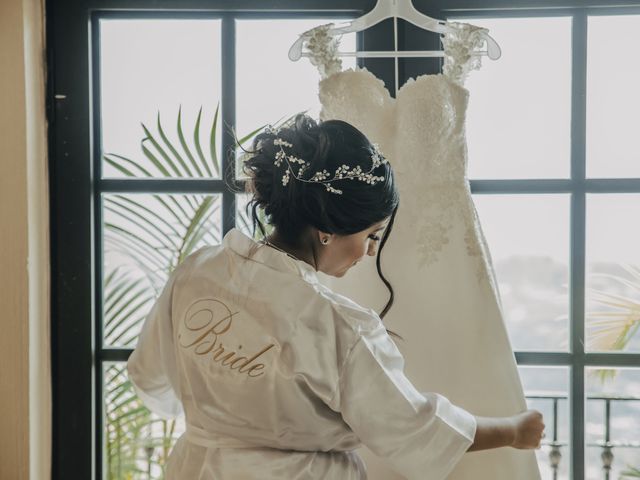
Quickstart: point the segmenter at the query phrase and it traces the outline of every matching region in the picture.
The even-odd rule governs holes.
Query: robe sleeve
[[[450,473],[474,440],[477,422],[472,414],[453,404],[440,393],[420,393],[403,373],[404,359],[379,319],[378,327],[362,332],[351,348],[342,366],[336,399],[343,418],[362,442],[377,455],[387,460],[394,469],[409,479],[442,480]],[[426,365],[425,368],[443,368],[443,365]]]
[[[176,274],[174,270],[148,314],[143,325],[136,347],[128,359],[127,368],[129,378],[137,395],[151,411],[163,418],[174,418],[183,412],[182,404],[176,393],[179,389],[176,357],[174,345],[172,319],[172,299]]]

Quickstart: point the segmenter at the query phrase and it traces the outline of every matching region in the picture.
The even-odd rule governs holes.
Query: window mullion
[[[231,14],[224,14],[222,18],[221,31],[221,104],[222,113],[220,117],[222,121],[222,143],[220,164],[221,168],[221,179],[226,179],[228,184],[233,184],[236,170],[235,161],[235,152],[233,130],[235,130],[236,116],[236,17]],[[235,194],[226,187],[222,193],[222,229],[223,237],[230,230],[235,227],[236,218],[236,201]],[[229,167],[233,163],[233,168]]]
[[[98,183],[102,176],[102,153],[101,74],[100,17],[94,12],[91,16],[91,34],[90,41],[91,63],[91,94],[92,122],[91,127],[93,134],[91,145],[91,161],[93,165],[90,181],[93,185],[92,189],[93,201],[93,233],[91,237],[93,245],[93,261],[94,293],[93,297],[94,317],[93,321],[94,349],[94,358],[99,358],[103,348],[104,317],[103,312],[103,271],[104,261],[102,245],[103,239],[102,193],[99,188]],[[95,456],[94,465],[94,478],[99,480],[103,479],[103,455],[105,424],[105,411],[103,397],[103,361],[93,361],[94,411],[95,413],[92,450]]]
[[[571,462],[569,477],[575,480],[584,480],[585,476],[585,368],[584,342],[585,334],[584,314],[585,294],[585,226],[586,222],[585,191],[586,97],[586,71],[587,17],[585,11],[578,11],[573,15],[572,37],[571,136],[571,177],[574,188],[571,197],[570,270],[570,347],[572,362],[570,377],[570,411],[569,415],[570,427]]]

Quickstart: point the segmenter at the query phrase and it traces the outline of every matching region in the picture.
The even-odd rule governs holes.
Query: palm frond
[[[160,148],[158,143],[148,130],[144,124],[141,125],[147,136],[141,140],[141,148],[145,156],[160,172],[165,177],[172,177],[164,162],[166,162],[169,167],[174,173],[178,171],[174,163],[169,158]],[[160,161],[154,153],[147,146],[145,142],[148,142],[159,150],[161,156],[164,161]]]
[[[622,471],[620,475],[621,475],[620,479],[627,478],[640,478],[640,468],[634,467],[633,467],[629,465],[627,466],[628,470]]]
[[[202,165],[206,169],[207,176],[211,177],[212,173],[204,154],[202,148],[200,144],[200,124],[202,113],[202,107],[200,107],[196,120],[194,128],[193,137],[196,153]]]
[[[624,350],[635,336],[640,325],[640,269],[630,265],[620,265],[624,270],[630,274],[631,279],[627,279],[621,276],[605,273],[591,274],[592,278],[605,278],[615,281],[637,293],[636,297],[607,292],[592,288],[588,290],[592,299],[598,304],[609,308],[605,310],[591,310],[586,312],[587,322],[587,339],[591,347],[596,350]],[[617,371],[612,369],[599,369],[592,372],[603,381],[615,378]]]
[[[220,105],[218,101],[216,108],[212,125],[209,136],[209,140],[210,156],[212,160],[212,163],[216,172],[216,177],[221,177],[220,173],[218,160],[217,155],[217,147],[216,143],[217,129],[219,110]]]
[[[185,174],[185,176],[190,177],[194,176],[194,173],[190,170],[188,166],[182,157],[167,136],[163,130],[160,118],[160,111],[157,114],[157,129],[160,136],[164,144],[181,166]]]
[[[196,170],[198,177],[202,177],[204,176],[202,171],[199,167],[191,150],[187,143],[183,132],[182,121],[182,111],[180,106],[178,111],[177,124],[176,126],[179,140],[183,150],[185,154],[193,166]]]

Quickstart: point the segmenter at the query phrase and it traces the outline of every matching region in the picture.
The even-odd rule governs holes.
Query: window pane
[[[570,459],[569,442],[568,383],[569,368],[565,367],[541,367],[519,366],[519,371],[525,393],[528,408],[539,410],[543,414],[546,436],[542,442],[542,448],[535,451],[538,462],[542,480],[568,480]]]
[[[571,53],[571,21],[569,17],[551,18],[532,18],[488,19],[472,18],[463,21],[489,28],[490,34],[499,44],[503,55],[495,62],[483,56],[481,70],[471,71],[465,85],[470,91],[467,119],[467,132],[470,178],[567,178],[570,173]]]
[[[640,43],[640,15],[627,15],[623,16],[594,16],[588,18],[587,67],[587,132],[586,143],[587,165],[587,177],[640,177],[640,130],[637,116],[640,109],[640,58],[637,53],[637,47]]]
[[[546,350],[567,351],[568,346],[569,210],[569,197],[564,195],[492,195],[478,194],[474,198],[483,230],[487,239],[498,281],[503,310],[512,345],[515,350]]]
[[[593,194],[587,196],[586,249],[586,344],[588,350],[605,351],[618,350],[640,352],[640,334],[636,331],[640,325],[640,251],[638,247],[640,240],[640,232],[637,221],[640,210],[640,194]]]
[[[245,193],[246,194],[236,194],[236,228],[237,228],[247,235],[251,237],[253,228],[251,211],[250,208],[247,212],[246,208],[251,197],[250,195]]]
[[[212,148],[211,131],[217,106],[221,97],[220,20],[128,19],[100,19],[100,62],[102,139],[103,177],[220,177],[220,120],[213,136],[215,142]],[[152,138],[148,139],[141,123],[148,129]],[[197,121],[200,108],[203,112],[198,126]],[[162,133],[157,127],[160,118]],[[177,116],[181,109],[180,125]]]
[[[103,317],[104,321],[104,344],[111,346],[133,346],[146,315],[165,284],[169,273],[189,254],[206,245],[220,244],[221,240],[221,195],[192,195],[104,194],[103,199],[104,241]]]
[[[623,472],[640,468],[640,444],[637,439],[640,428],[640,369],[605,369],[587,368],[586,374],[587,405],[585,435],[587,448],[586,453],[585,478],[592,479],[607,478],[615,479],[632,477],[619,477]],[[610,462],[611,467],[610,474],[606,477],[604,466]]]
[[[239,20],[236,24],[236,117],[238,138],[240,138],[269,123],[276,124],[304,110],[313,118],[318,119],[320,107],[318,96],[318,84],[320,77],[317,67],[312,65],[308,57],[302,57],[296,62],[291,61],[288,56],[289,49],[301,33],[319,25],[337,20],[325,19],[279,20]],[[340,51],[356,51],[355,34],[344,34],[340,42]],[[342,57],[343,69],[355,66],[355,57]],[[245,177],[238,171],[238,178]]]
[[[164,479],[165,464],[175,441],[185,430],[183,415],[174,420],[164,420],[151,413],[136,395],[128,378],[124,362],[112,363],[103,363],[104,381],[104,426],[103,443],[104,447],[103,460],[103,478],[110,480],[135,479]]]

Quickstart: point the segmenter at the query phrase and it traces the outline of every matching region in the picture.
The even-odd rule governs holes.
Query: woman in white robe
[[[538,411],[529,411],[510,418],[479,418],[435,392],[418,392],[403,372],[404,359],[384,326],[380,315],[327,288],[320,281],[318,272],[340,277],[365,256],[376,256],[390,232],[399,201],[391,169],[360,131],[342,121],[320,123],[300,114],[292,125],[277,132],[270,130],[257,136],[251,158],[246,161],[254,197],[254,221],[257,207],[263,207],[276,230],[259,243],[236,228],[226,233],[221,245],[203,247],[190,255],[174,270],[145,321],[137,345],[128,362],[128,374],[138,395],[152,411],[166,419],[185,414],[186,432],[176,442],[166,466],[166,480],[319,479],[366,479],[366,469],[355,449],[364,444],[408,479],[444,480],[467,450],[511,446],[519,448],[538,448],[544,424]],[[340,170],[362,176],[326,182],[335,175],[313,176],[315,172]],[[286,143],[273,142],[277,136]]]

